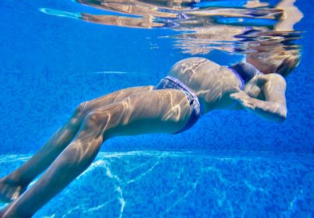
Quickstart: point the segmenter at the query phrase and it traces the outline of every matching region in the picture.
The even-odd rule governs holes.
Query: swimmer
[[[9,204],[0,211],[0,218],[19,217],[24,218],[33,216],[36,212],[90,166],[105,141],[116,136],[120,136],[156,133],[162,133],[177,134],[190,128],[201,116],[214,110],[233,109],[243,109],[271,121],[282,122],[286,119],[287,111],[285,94],[286,88],[285,78],[297,65],[299,61],[299,55],[287,55],[284,59],[273,62],[265,56],[258,57],[255,55],[246,57],[248,62],[238,63],[229,67],[221,66],[204,58],[189,58],[180,61],[173,66],[167,77],[163,78],[157,86],[136,87],[120,90],[96,99],[81,103],[74,111],[71,117],[64,126],[59,129],[39,151],[20,167],[0,180],[0,200]],[[33,186],[26,190],[27,186],[39,175],[46,170]]]

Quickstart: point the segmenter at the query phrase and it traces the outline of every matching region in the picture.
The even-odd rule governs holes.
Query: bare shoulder
[[[286,81],[284,77],[279,74],[273,73],[271,74],[260,74],[256,76],[257,83],[260,85],[263,85],[272,86],[274,85],[279,86],[277,85],[286,87]]]
[[[278,74],[259,74],[255,76],[245,85],[245,91],[250,97],[260,99],[264,99],[266,93],[277,92],[284,92],[286,88],[286,83],[285,78]]]

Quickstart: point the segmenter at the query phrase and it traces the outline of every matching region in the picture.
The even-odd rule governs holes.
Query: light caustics
[[[180,49],[183,53],[196,54],[206,54],[214,50],[219,50],[232,53],[240,53],[244,54],[258,52],[269,53],[270,47],[272,47],[299,52],[300,46],[295,42],[301,37],[302,32],[293,30],[295,25],[302,19],[303,15],[301,11],[295,6],[295,0],[281,0],[274,1],[244,0],[239,1],[225,0],[206,1],[188,0],[154,0],[150,1],[144,0],[120,0],[116,1],[100,0],[77,0],[72,3],[84,5],[83,10],[87,7],[96,10],[98,14],[86,13],[84,11],[74,12],[67,12],[57,8],[53,9],[45,8],[41,8],[40,11],[47,14],[61,17],[81,20],[87,22],[121,27],[149,29],[156,28],[169,29],[173,30],[173,34],[164,36],[161,30],[159,38],[170,38],[174,40],[173,47]]]

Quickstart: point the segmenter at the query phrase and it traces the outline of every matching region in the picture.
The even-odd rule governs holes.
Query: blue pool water
[[[177,135],[147,135],[113,138],[106,142],[91,167],[38,212],[34,217],[127,217],[167,217],[171,218],[200,217],[314,217],[314,166],[313,162],[314,148],[313,120],[314,94],[311,90],[314,85],[312,52],[314,48],[311,41],[314,36],[312,12],[314,5],[310,0],[305,0],[294,3],[303,14],[302,20],[294,25],[296,35],[303,36],[294,43],[303,47],[301,64],[287,79],[288,116],[286,122],[280,124],[268,122],[244,111],[214,111],[202,118],[192,129]],[[98,9],[90,5],[69,1],[33,1],[29,2],[6,0],[0,2],[0,110],[2,124],[0,130],[0,177],[4,176],[22,164],[46,142],[49,138],[70,116],[74,108],[82,102],[126,87],[156,84],[169,70],[174,63],[182,59],[195,56],[204,57],[224,65],[234,63],[243,59],[243,53],[230,51],[230,47],[241,45],[222,37],[211,42],[210,46],[204,46],[201,39],[194,41],[188,23],[193,15],[184,20],[169,18],[157,18],[153,28],[112,25],[103,25],[82,20],[82,13],[97,15],[121,15],[121,12]],[[241,20],[215,14],[212,18],[218,24],[227,24],[233,27],[249,26],[258,27],[264,26],[270,29],[275,21],[269,18],[245,17]],[[225,9],[229,7],[240,9],[246,1],[211,1],[203,1],[198,4],[185,6],[203,10],[210,8]],[[273,7],[281,1],[259,1]],[[203,25],[205,21],[200,18],[194,21],[195,26]],[[125,17],[139,17],[128,13]],[[250,13],[263,13],[249,9]]]

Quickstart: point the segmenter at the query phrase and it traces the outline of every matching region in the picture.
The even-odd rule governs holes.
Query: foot
[[[4,178],[0,180],[0,202],[8,203],[11,202],[16,199],[25,191],[27,187],[26,186],[22,186],[5,178]]]

